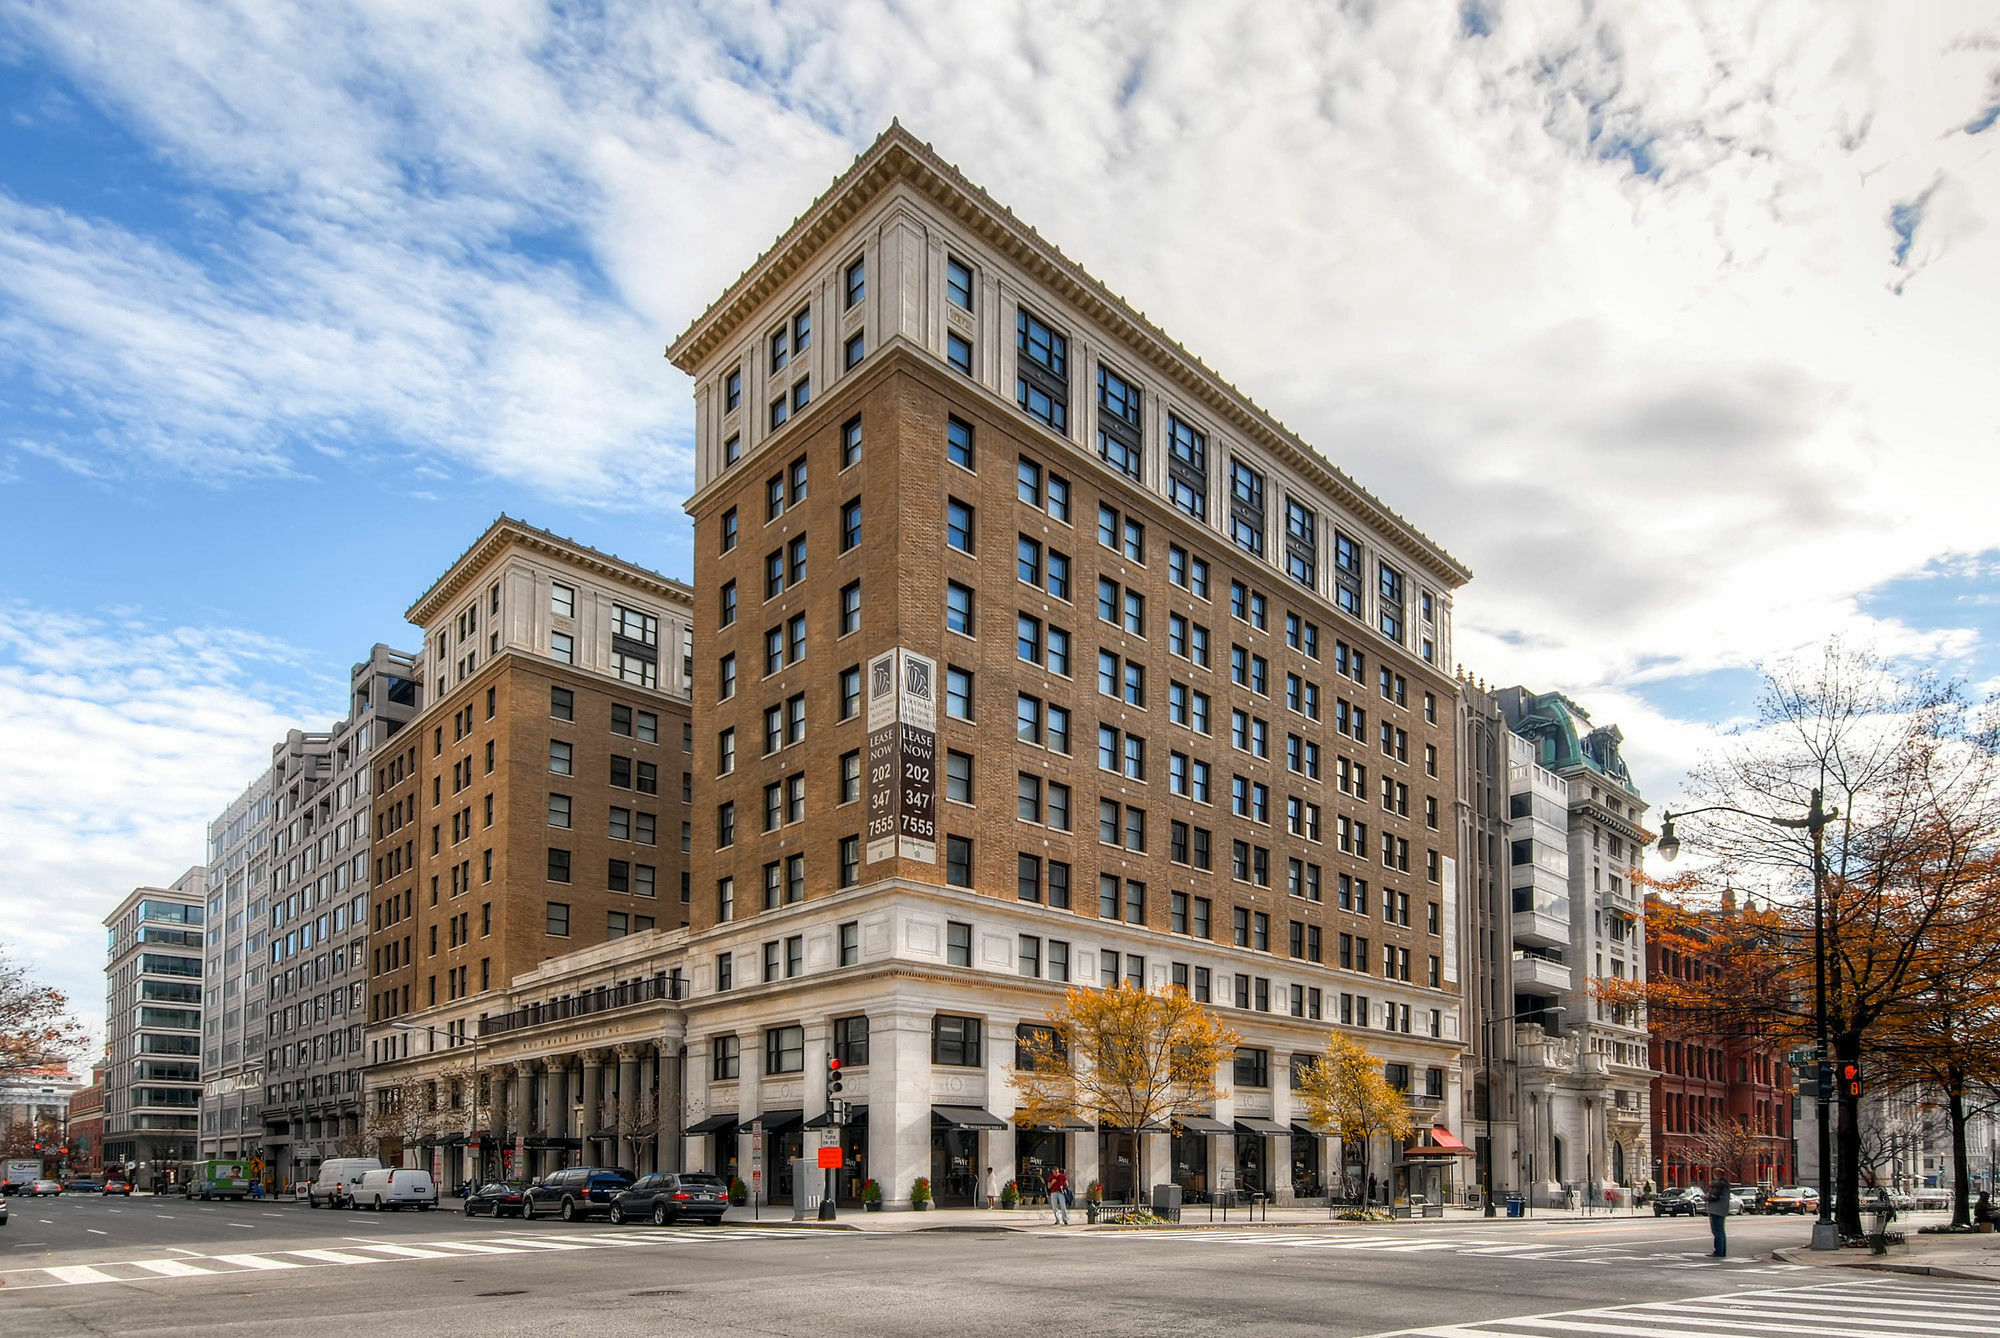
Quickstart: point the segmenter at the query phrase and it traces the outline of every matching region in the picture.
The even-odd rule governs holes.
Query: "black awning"
[[[1015,1128],[1020,1131],[1054,1133],[1087,1133],[1094,1132],[1096,1127],[1088,1122],[1072,1117],[1063,1117],[1051,1122],[1038,1123],[1032,1122],[1024,1122],[1017,1111],[1014,1121]]]
[[[1235,1122],[1235,1133],[1265,1136],[1288,1136],[1290,1131],[1288,1127],[1268,1119],[1253,1117],[1238,1117]]]
[[[867,1121],[868,1106],[850,1103],[846,1123],[850,1126]],[[831,1112],[822,1112],[804,1123],[803,1128],[815,1130],[834,1127],[832,1123]]]
[[[1290,1127],[1290,1131],[1293,1137],[1314,1140],[1326,1136],[1317,1131],[1297,1122],[1293,1122]]]
[[[1098,1126],[1099,1132],[1117,1134],[1130,1133],[1134,1132],[1130,1127],[1105,1121]],[[1137,1132],[1150,1133],[1162,1133],[1169,1132],[1168,1126],[1161,1123],[1149,1123]]]
[[[794,1109],[786,1110],[767,1111],[740,1122],[738,1132],[746,1135],[754,1132],[752,1124],[761,1120],[763,1132],[767,1134],[788,1132],[803,1125],[803,1111]]]
[[[529,1136],[523,1140],[523,1150],[581,1150],[581,1140],[576,1138],[552,1136]]]
[[[1233,1132],[1230,1125],[1203,1115],[1183,1115],[1177,1114],[1172,1117],[1173,1124],[1185,1133],[1205,1135],[1227,1135]]]
[[[725,1112],[711,1115],[688,1127],[685,1132],[688,1135],[706,1135],[726,1130],[733,1131],[737,1125],[738,1118],[735,1112]]]
[[[467,1141],[467,1136],[463,1133],[452,1133],[439,1138],[438,1145],[445,1147],[456,1147],[463,1146]]]
[[[933,1119],[950,1127],[965,1130],[1004,1130],[1009,1127],[1007,1123],[991,1113],[981,1108],[954,1106],[933,1106]]]

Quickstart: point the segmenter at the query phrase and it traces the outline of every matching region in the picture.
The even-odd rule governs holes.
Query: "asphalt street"
[[[2000,1291],[1774,1264],[1771,1248],[1801,1243],[1809,1229],[1801,1219],[1732,1218],[1732,1260],[1708,1260],[1705,1222],[1644,1217],[1588,1222],[1439,1222],[1133,1233],[1052,1230],[876,1233],[737,1227],[657,1228],[460,1218],[454,1214],[330,1212],[287,1203],[195,1204],[147,1198],[12,1200],[13,1220],[0,1236],[0,1334],[298,1334],[331,1321],[370,1334],[656,1333],[937,1335],[1380,1334],[1449,1328],[1455,1335],[1848,1333],[1940,1338],[2000,1332]]]

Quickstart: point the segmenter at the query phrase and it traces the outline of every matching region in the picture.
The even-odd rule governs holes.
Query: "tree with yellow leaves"
[[[1324,1052],[1309,1064],[1300,1078],[1299,1096],[1306,1111],[1308,1124],[1321,1132],[1339,1137],[1345,1146],[1362,1149],[1364,1161],[1373,1138],[1382,1137],[1394,1145],[1409,1139],[1413,1127],[1406,1095],[1388,1082],[1381,1062],[1357,1042],[1337,1032],[1329,1032]]]
[[[1075,1120],[1112,1127],[1131,1140],[1135,1195],[1143,1184],[1138,1133],[1161,1126],[1174,1112],[1207,1106],[1217,1098],[1215,1079],[1219,1066],[1231,1059],[1240,1038],[1182,990],[1150,991],[1122,983],[1106,989],[1071,988],[1061,1003],[1047,1012],[1047,1023],[1020,1040],[1013,1075],[1019,1123],[1056,1125]]]

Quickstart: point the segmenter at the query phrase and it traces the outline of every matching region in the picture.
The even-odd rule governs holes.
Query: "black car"
[[[486,1214],[494,1217],[523,1215],[527,1182],[519,1180],[507,1181],[493,1181],[478,1185],[463,1196],[462,1213],[467,1216]]]
[[[522,1214],[525,1220],[552,1211],[566,1222],[608,1212],[616,1195],[631,1185],[633,1177],[624,1169],[601,1167],[579,1167],[556,1171],[529,1187],[523,1197]]]
[[[1684,1187],[1665,1191],[1654,1200],[1653,1211],[1655,1216],[1699,1215],[1705,1212],[1706,1195],[1699,1187]]]
[[[685,1220],[697,1220],[713,1225],[720,1222],[727,1207],[727,1185],[717,1176],[701,1172],[657,1173],[646,1175],[614,1198],[610,1208],[610,1220],[615,1224],[645,1219],[662,1226]]]

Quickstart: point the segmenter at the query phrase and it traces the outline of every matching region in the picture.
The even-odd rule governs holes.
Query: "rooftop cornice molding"
[[[692,590],[687,584],[502,514],[404,614],[411,624],[424,628],[468,589],[474,576],[511,548],[517,547],[575,565],[603,578],[632,586],[692,614]]]
[[[1396,540],[1448,589],[1468,583],[1471,571],[1155,325],[894,120],[889,127],[742,275],[665,350],[669,362],[690,376],[714,352],[735,337],[754,313],[807,269],[837,234],[896,185],[904,185],[939,207],[971,233],[1111,333],[1165,379],[1271,455],[1310,481],[1365,523]]]

